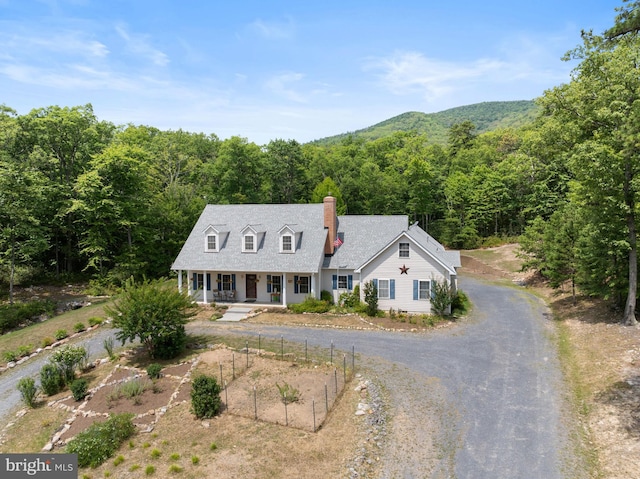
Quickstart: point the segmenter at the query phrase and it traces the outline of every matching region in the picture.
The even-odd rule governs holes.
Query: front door
[[[246,277],[246,298],[249,299],[256,299],[257,297],[256,280],[256,275],[254,274],[247,274]]]

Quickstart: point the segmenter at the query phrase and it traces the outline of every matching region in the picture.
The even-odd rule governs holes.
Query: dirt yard
[[[574,306],[568,287],[565,291],[552,291],[538,276],[519,273],[516,266],[519,262],[514,244],[477,252],[464,253],[463,266],[465,271],[489,279],[507,279],[526,286],[548,301],[558,321],[561,340],[569,344],[560,344],[567,369],[565,373],[574,381],[576,405],[584,422],[586,454],[593,465],[594,476],[609,479],[621,479],[640,478],[640,328],[621,325],[619,321],[621,314],[602,302],[579,296]]]
[[[45,424],[53,430],[44,449],[62,451],[69,440],[95,422],[102,422],[112,413],[131,412],[138,430],[131,443],[122,447],[115,457],[96,469],[83,471],[80,477],[93,478],[101,477],[138,478],[150,476],[153,469],[153,477],[171,477],[177,472],[185,473],[181,477],[209,477],[224,478],[247,477],[343,477],[354,456],[354,443],[366,434],[363,418],[357,416],[358,405],[366,402],[367,390],[363,379],[354,378],[350,365],[329,364],[310,357],[307,362],[286,354],[282,357],[268,351],[253,349],[239,351],[216,344],[213,349],[195,354],[188,361],[163,367],[161,378],[152,383],[136,355],[125,355],[117,363],[105,362],[82,375],[90,381],[90,393],[84,401],[76,402],[67,391],[55,396],[44,406],[28,412],[6,431],[5,444],[0,450],[31,450],[29,437],[22,432]],[[221,394],[223,413],[213,419],[197,420],[190,410],[191,379],[199,373],[214,376],[226,387]],[[133,382],[144,385],[144,392],[128,398],[122,391]],[[51,424],[54,414],[59,424]]]

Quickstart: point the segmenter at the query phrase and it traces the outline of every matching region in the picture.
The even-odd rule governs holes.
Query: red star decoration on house
[[[398,268],[400,269],[400,274],[408,274],[408,270],[410,269],[403,264],[403,266]]]

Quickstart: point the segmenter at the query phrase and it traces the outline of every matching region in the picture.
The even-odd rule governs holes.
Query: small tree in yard
[[[184,326],[188,319],[195,314],[196,305],[187,295],[179,292],[172,286],[162,281],[136,283],[132,279],[126,283],[124,291],[116,302],[114,307],[107,309],[107,313],[113,318],[113,327],[121,330],[116,333],[116,338],[124,344],[127,340],[132,342],[137,339],[145,346],[151,358],[169,359],[175,357],[183,351],[186,345],[186,332]]]
[[[366,314],[370,316],[376,316],[378,311],[378,293],[377,288],[373,281],[367,281],[364,285],[364,297],[366,305]]]
[[[431,282],[432,291],[431,300],[433,313],[439,316],[444,316],[448,309],[451,305],[453,300],[453,292],[449,283],[445,278],[441,281],[433,280]]]

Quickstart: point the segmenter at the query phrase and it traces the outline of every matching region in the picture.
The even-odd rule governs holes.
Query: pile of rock
[[[349,466],[349,474],[350,479],[355,479],[368,476],[368,472],[379,459],[380,453],[382,449],[387,432],[386,426],[387,420],[381,392],[377,384],[369,380],[364,380],[358,375],[359,381],[355,391],[360,393],[360,401],[356,409],[355,415],[364,417],[366,428],[364,437],[357,449],[358,453]]]

